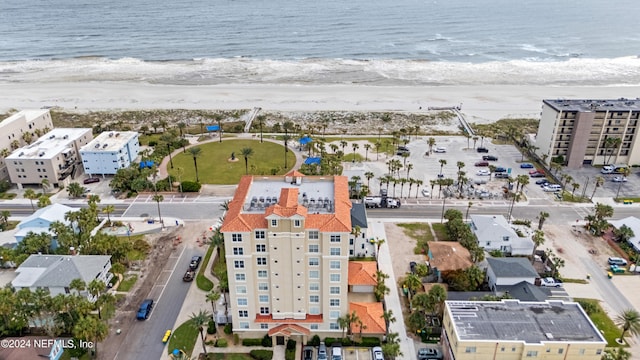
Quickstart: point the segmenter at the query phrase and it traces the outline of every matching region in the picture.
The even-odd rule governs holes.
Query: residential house
[[[378,282],[377,283],[376,273],[378,269],[376,261],[349,261],[348,278],[349,292],[356,293],[373,293],[374,289]]]
[[[523,236],[519,235],[511,224],[501,215],[471,215],[471,229],[477,238],[479,246],[489,252],[495,250],[501,251],[503,253],[513,255],[532,255],[534,244],[531,238],[531,235],[527,229],[521,228],[518,229]]]
[[[636,252],[640,253],[640,218],[634,217],[635,216],[631,216],[618,220],[609,220],[610,224],[617,229],[620,229],[624,224],[633,231],[634,236],[627,240],[628,244],[631,245]]]
[[[71,223],[65,219],[65,215],[70,212],[77,211],[78,209],[57,203],[55,203],[44,208],[38,209],[36,212],[25,218],[17,225],[17,230],[14,235],[16,242],[20,243],[28,233],[32,233],[36,234],[45,233],[52,235],[55,241],[55,234],[49,230],[51,224],[57,221],[61,222],[66,225],[71,226]],[[54,240],[53,248],[54,250],[57,246]]]
[[[428,259],[428,264],[432,272],[437,278],[439,283],[442,279],[442,275],[452,271],[463,270],[472,266],[473,264],[469,251],[457,242],[447,242],[441,241],[437,242],[429,242],[429,251],[427,255]]]
[[[488,264],[487,273],[487,280],[490,288],[495,291],[498,286],[508,286],[517,284],[523,281],[527,282],[531,284],[535,284],[535,280],[539,277],[538,274],[527,258],[518,257],[498,258],[489,257],[486,259]]]
[[[119,169],[128,168],[138,155],[140,146],[137,132],[131,131],[108,131],[102,133],[81,148],[80,153],[85,173],[91,175],[114,175]]]
[[[386,333],[386,322],[383,317],[384,310],[382,302],[349,302],[349,314],[355,312],[357,317],[360,321],[351,324],[351,333],[355,335],[382,338]]]
[[[353,203],[351,210],[351,219],[353,230],[349,238],[349,255],[352,257],[369,257],[375,255],[376,247],[368,237],[367,234],[367,218],[366,207],[364,203]]]
[[[14,288],[18,290],[24,288],[28,288],[34,291],[39,288],[47,289],[52,297],[61,294],[71,294],[70,284],[73,279],[82,279],[87,285],[95,279],[102,281],[107,286],[114,275],[110,272],[111,266],[110,256],[106,255],[65,255],[35,254],[30,256],[15,270],[18,275],[11,283]],[[91,301],[97,300],[85,290],[81,294],[86,296]]]

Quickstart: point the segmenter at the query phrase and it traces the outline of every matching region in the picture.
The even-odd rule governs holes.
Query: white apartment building
[[[80,153],[85,173],[91,175],[101,174],[102,175],[113,175],[120,169],[128,167],[136,159],[140,147],[137,132],[129,131],[118,132],[116,131],[110,131],[102,133],[80,149]]]
[[[49,110],[24,110],[10,116],[0,122],[0,179],[5,179],[9,178],[5,158],[12,151],[31,142],[34,139],[39,137],[53,128],[52,120]]]
[[[51,186],[58,186],[69,183],[80,164],[79,149],[93,139],[92,128],[58,128],[49,132],[32,143],[16,150],[6,157],[7,168],[11,182],[17,184],[19,188],[26,184],[40,185],[45,178]]]
[[[349,238],[352,228],[350,212],[352,205],[349,199],[347,178],[342,176],[307,176],[295,171],[283,176],[246,176],[241,179],[221,228],[225,242],[233,331],[242,338],[251,337],[274,336],[277,343],[284,342],[284,338],[295,337],[305,342],[310,334],[340,337],[341,331],[337,319],[349,312],[350,306],[347,299],[349,270]]]

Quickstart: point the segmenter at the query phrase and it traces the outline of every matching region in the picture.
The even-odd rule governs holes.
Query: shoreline
[[[20,83],[0,83],[0,111],[35,109],[46,107],[59,107],[67,111],[178,109],[197,110],[225,110],[261,108],[268,111],[310,112],[315,111],[394,112],[418,113],[431,107],[459,106],[469,122],[488,123],[504,118],[539,118],[543,99],[572,98],[595,99],[636,98],[640,92],[640,86],[558,86],[554,87],[530,85],[411,86],[323,85],[160,85],[142,83],[118,82],[82,82]]]

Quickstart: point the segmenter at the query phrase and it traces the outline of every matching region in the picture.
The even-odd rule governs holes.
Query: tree
[[[621,314],[616,317],[616,324],[621,327],[623,330],[619,339],[619,343],[623,341],[625,333],[628,332],[634,335],[640,335],[640,314],[637,310],[633,309],[626,309]]]
[[[348,315],[347,313],[347,315],[340,317],[337,318],[337,321],[338,325],[342,331],[342,339],[344,339],[346,335],[346,331],[349,326],[348,319],[347,320]]]
[[[621,173],[622,178],[618,185],[618,188],[616,194],[616,199],[617,197],[618,199],[621,188],[621,187],[623,183],[626,178],[631,172],[630,168],[626,167],[619,170],[620,175]]]
[[[93,342],[94,346],[94,356],[97,355],[97,344],[108,336],[109,330],[108,326],[103,322],[93,316],[84,316],[80,317],[74,327],[73,331],[74,337],[87,341]]]
[[[547,218],[550,216],[548,212],[542,211],[539,213],[538,220],[538,230],[542,230],[543,225]]]
[[[153,197],[153,201],[156,201],[157,203],[157,208],[159,216],[159,220],[162,226],[164,227],[163,219],[162,218],[160,208],[160,201],[161,203],[164,199],[163,195],[159,194],[155,194]]]
[[[604,144],[605,149],[606,149],[609,154],[608,158],[607,159],[606,164],[609,164],[615,150],[616,149],[622,144],[622,139],[618,137],[610,137],[605,139]]]
[[[211,302],[213,313],[212,311],[212,315],[216,313],[216,310],[215,305],[220,298],[221,298],[221,292],[215,289],[206,294],[206,297],[207,301]]]
[[[109,225],[111,223],[110,216],[110,214],[114,212],[115,210],[115,206],[113,205],[106,205],[102,210],[103,213],[107,214],[108,218]]]
[[[630,360],[631,358],[631,353],[630,353],[623,348],[612,348],[608,349],[605,349],[604,354],[602,357],[602,360]]]
[[[199,147],[195,146],[190,148],[189,151],[193,159],[196,177],[196,182],[199,182],[198,168],[197,165],[197,158],[201,155],[202,149]]]
[[[595,181],[595,186],[592,194],[590,199],[592,200],[595,195],[597,189],[603,185],[605,181],[605,179],[601,176],[596,176]]]
[[[42,179],[41,184],[43,190],[43,194],[49,188],[50,184],[49,180],[47,179]]]
[[[376,245],[376,259],[378,259],[380,251],[380,247],[385,243],[385,239],[381,239],[376,237],[373,241],[372,243]]]
[[[468,204],[465,217],[465,220],[468,220],[468,217],[471,206],[472,208],[473,202],[469,201]]]
[[[532,255],[535,255],[536,251],[536,249],[540,246],[544,244],[545,240],[544,236],[544,232],[541,230],[535,230],[533,236],[532,235],[532,240],[534,244],[534,249],[533,247]]]
[[[390,324],[396,321],[396,319],[393,315],[393,314],[392,310],[385,310],[387,311],[383,311],[382,317],[385,321],[386,326],[385,330],[386,334],[389,334],[389,328]]]
[[[365,155],[365,161],[368,161],[368,153],[372,146],[371,144],[367,143],[365,145],[364,143]]]
[[[39,208],[43,208],[48,206],[51,205],[51,201],[49,197],[45,195],[42,195],[38,197],[37,207],[38,206]]]
[[[623,225],[619,228],[615,228],[613,231],[614,236],[616,237],[616,241],[621,242],[625,242],[634,237],[635,236],[634,232],[631,228],[626,225]]]
[[[429,154],[432,153],[433,146],[435,146],[436,142],[435,138],[431,137],[429,137],[427,141],[427,143],[429,147]]]
[[[373,172],[369,171],[368,171],[364,173],[365,178],[367,179],[367,187],[370,188],[370,180],[375,177],[375,174]]]
[[[409,298],[410,302],[413,297],[413,296],[422,285],[421,279],[415,274],[409,274],[406,278],[403,283],[403,287],[406,287],[409,291]]]
[[[248,160],[253,154],[253,149],[248,147],[246,147],[241,149],[241,154],[244,158],[245,162],[245,172],[247,176],[248,174]]]
[[[11,215],[11,212],[8,210],[2,210],[0,213],[0,218],[5,227],[8,225],[8,220]]]
[[[401,352],[399,343],[400,341],[398,333],[389,333],[387,336],[387,342],[381,345],[384,357],[389,359],[394,360],[398,357],[402,357],[404,354]]]
[[[443,166],[447,164],[447,163],[446,159],[441,159],[439,160],[440,166],[440,174],[442,174],[443,168]]]
[[[199,331],[201,339],[204,354],[207,354],[207,351],[205,343],[204,332],[204,327],[208,322],[211,317],[211,314],[201,309],[198,313],[192,313],[190,319],[191,325]]]
[[[84,193],[85,189],[80,184],[76,182],[71,182],[67,187],[67,191],[69,195],[70,196],[76,198],[82,197]]]
[[[35,211],[35,206],[34,208],[33,200],[34,200],[38,199],[39,195],[32,189],[26,189],[23,196],[25,197],[23,198],[29,199],[31,204],[32,210],[33,211]]]

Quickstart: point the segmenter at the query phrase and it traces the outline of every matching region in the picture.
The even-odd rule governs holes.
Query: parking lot
[[[596,190],[595,198],[604,197],[611,198],[615,197],[620,188],[619,197],[625,198],[625,196],[632,197],[640,197],[640,171],[636,168],[631,168],[631,172],[627,178],[627,182],[613,182],[614,177],[621,176],[620,174],[601,174],[601,167],[594,167],[589,165],[585,165],[579,169],[562,169],[561,172],[570,175],[576,183],[580,184],[580,190],[576,193],[581,193],[587,183],[586,195],[591,196],[595,187],[595,181],[596,177],[600,176],[605,179],[604,184]]]

